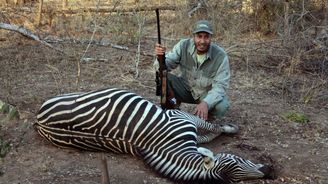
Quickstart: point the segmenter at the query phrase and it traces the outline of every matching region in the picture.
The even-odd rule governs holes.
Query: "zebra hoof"
[[[265,165],[258,169],[260,171],[264,174],[263,179],[268,179],[273,180],[277,178],[274,167],[271,165]]]
[[[239,131],[239,127],[237,125],[229,123],[224,124],[220,125],[222,129],[222,132],[225,133],[234,134],[238,132]]]

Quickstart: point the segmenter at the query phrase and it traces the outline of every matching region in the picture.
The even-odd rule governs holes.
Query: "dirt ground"
[[[105,61],[82,62],[80,86],[76,88],[77,62],[80,57],[68,57],[13,32],[0,32],[0,99],[17,107],[20,113],[20,119],[8,121],[4,114],[0,114],[0,137],[5,141],[10,142],[11,150],[0,162],[0,183],[6,184],[31,183],[35,184],[54,183],[58,184],[71,183],[101,183],[101,154],[93,152],[83,152],[75,150],[57,148],[41,138],[33,128],[33,124],[36,120],[35,115],[43,101],[49,97],[62,93],[93,90],[108,87],[117,87],[129,89],[156,103],[160,101],[155,95],[154,75],[152,69],[152,62],[154,58],[149,56],[142,56],[138,67],[139,77],[135,78],[136,70],[134,61],[135,53],[107,47],[91,46],[88,55],[109,60]],[[221,136],[210,143],[201,145],[210,149],[215,153],[220,152],[234,153],[254,161],[273,163],[278,171],[278,178],[273,181],[253,181],[241,182],[256,184],[264,183],[271,184],[303,184],[312,183],[323,184],[328,183],[328,109],[326,93],[314,103],[304,104],[291,99],[281,88],[277,87],[284,78],[275,71],[245,64],[241,61],[231,59],[232,78],[229,93],[231,101],[231,108],[227,115],[222,121],[234,122],[242,128],[236,136]],[[118,155],[111,153],[105,153],[108,159],[111,184],[139,183],[166,184],[175,182],[163,178],[151,170],[140,160],[129,155]],[[298,111],[308,115],[310,122],[306,124],[295,123],[282,118],[282,114],[290,111]],[[62,45],[55,45],[76,56],[81,55],[87,45]],[[142,50],[151,52],[155,40],[151,40],[143,44]],[[193,105],[184,105],[181,109],[192,112]],[[310,80],[307,76],[300,75],[296,77],[303,81]]]

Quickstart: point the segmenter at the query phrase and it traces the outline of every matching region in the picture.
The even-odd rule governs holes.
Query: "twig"
[[[137,15],[138,24],[139,28],[138,33],[138,45],[136,55],[135,65],[136,71],[135,77],[136,79],[139,75],[138,66],[139,66],[140,58],[140,53],[141,39],[143,35],[143,27],[145,23],[145,18],[146,20],[145,16],[138,14],[140,15]]]
[[[239,46],[238,44],[235,44],[231,46],[224,50],[228,53],[232,52],[233,49]]]
[[[66,43],[83,44],[105,46],[109,46],[116,49],[125,50],[129,50],[128,46],[120,45],[115,44],[100,40],[101,41],[93,40],[80,40],[69,38],[51,38],[50,36],[44,39],[44,40],[49,43],[57,43],[62,42]]]
[[[189,18],[192,17],[192,16],[196,11],[202,7],[202,3],[200,2],[198,2],[197,6],[193,7],[192,9],[188,11],[188,16]]]
[[[107,62],[108,60],[109,59],[101,58],[90,58],[84,57],[84,59],[83,57],[81,61],[86,62],[91,62],[96,61],[103,62]]]
[[[81,70],[81,62],[85,56],[87,52],[88,51],[92,41],[93,41],[94,36],[97,29],[97,22],[95,18],[94,23],[94,29],[90,40],[81,58],[77,63],[78,67],[77,77],[76,84],[77,88],[78,88],[80,80]],[[97,11],[99,8],[100,0],[98,0],[97,7]]]
[[[101,184],[110,184],[109,175],[108,162],[106,157],[104,153],[101,153],[101,165],[102,175],[102,179]]]
[[[86,54],[89,49],[90,46],[95,34],[97,25],[95,23],[95,27],[92,34],[90,41],[85,50],[81,58],[78,62],[77,64],[78,66],[78,70],[76,84],[78,88],[78,86],[80,81],[81,69],[81,61],[83,61]],[[98,1],[99,3],[99,0]]]
[[[49,68],[52,76],[56,84],[57,90],[58,90],[58,94],[60,94],[61,90],[60,92],[60,87],[58,86],[60,86],[55,74],[55,73],[59,74],[60,72],[60,71],[57,67],[50,65],[48,60],[47,59],[48,63],[49,64],[44,65]],[[60,78],[59,79],[60,81]]]
[[[80,44],[88,44],[90,43],[91,45],[106,46],[112,47],[112,48],[126,51],[135,53],[138,52],[134,49],[131,49],[127,46],[114,44],[109,42],[100,40],[101,41],[94,40],[93,39],[91,43],[89,40],[80,40],[69,38],[50,38],[50,36],[44,40],[49,43],[63,43]],[[140,49],[140,55],[152,57],[156,56],[155,55],[154,53],[142,51]]]
[[[175,38],[161,37],[162,40],[169,41],[177,41],[181,39],[179,38]],[[157,40],[158,39],[157,36],[145,36],[145,38],[147,38]]]
[[[301,20],[304,16],[305,15],[308,13],[309,13],[309,12],[305,10],[305,4],[304,0],[302,0],[302,12],[300,16],[296,21],[297,21]]]

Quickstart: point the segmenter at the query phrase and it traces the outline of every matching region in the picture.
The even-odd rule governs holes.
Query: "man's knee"
[[[175,76],[175,75],[168,73],[168,80],[169,88],[173,91],[175,96],[178,101],[186,103],[196,103],[190,92],[190,91],[187,90],[187,85],[183,78]]]
[[[222,100],[213,107],[214,108],[210,110],[210,115],[213,116],[217,117],[218,118],[222,118],[226,113],[229,109],[230,107],[230,103],[228,98],[226,97],[224,97],[223,100]]]

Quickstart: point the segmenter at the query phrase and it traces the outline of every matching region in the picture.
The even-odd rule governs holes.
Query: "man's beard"
[[[196,45],[196,49],[198,54],[202,54],[207,52],[209,48],[209,44],[198,44],[200,45]]]

